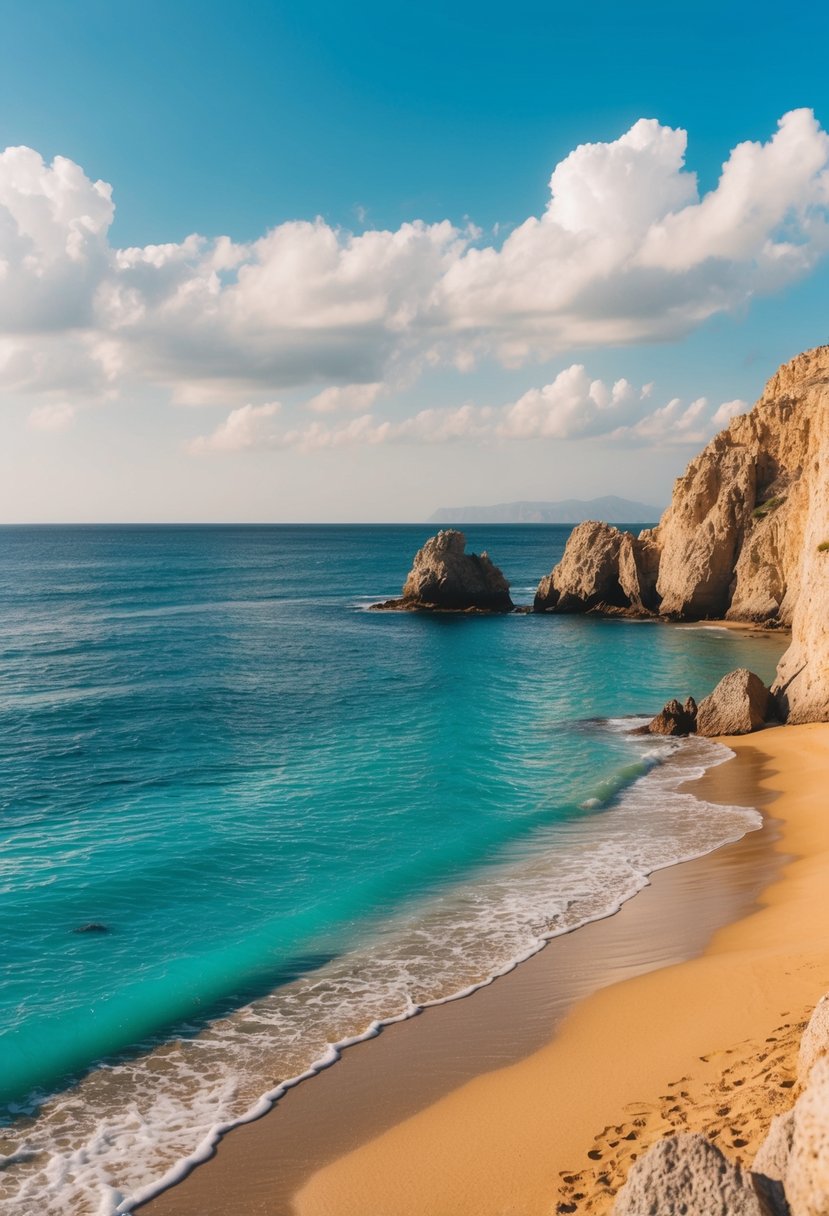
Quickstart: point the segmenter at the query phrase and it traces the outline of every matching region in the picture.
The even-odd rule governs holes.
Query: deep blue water
[[[409,1000],[438,999],[484,977],[524,950],[519,925],[474,931],[477,947],[451,968],[439,940],[472,892],[487,891],[494,910],[522,866],[552,858],[546,889],[553,890],[559,855],[562,899],[569,890],[573,842],[607,839],[617,794],[654,764],[654,754],[604,719],[655,712],[670,695],[705,694],[726,671],[744,663],[770,679],[778,647],[723,631],[565,617],[458,617],[368,613],[364,605],[398,593],[415,551],[433,530],[426,526],[308,527],[82,527],[0,528],[0,920],[5,957],[0,986],[0,1100],[10,1117],[70,1088],[91,1066],[183,1030],[190,1036],[246,1003],[283,991],[282,1005],[267,1023],[277,1059],[283,1034],[293,1053],[273,1069],[311,1064],[327,1037],[357,1032],[368,1018],[394,1012],[379,991],[378,942],[404,969]],[[466,526],[470,549],[487,549],[511,581],[515,602],[531,602],[533,585],[560,559],[569,526]],[[349,975],[361,1001],[312,1031],[293,1008],[310,985]],[[7,1170],[0,1192],[18,1211],[52,1211],[37,1172]],[[138,1157],[126,1182],[108,1157],[106,1174],[117,1197],[161,1167]],[[430,923],[435,962],[416,967],[404,943]],[[619,899],[611,863],[592,898]],[[102,1180],[78,1182],[75,1211]],[[629,882],[635,859],[619,852],[619,873]]]

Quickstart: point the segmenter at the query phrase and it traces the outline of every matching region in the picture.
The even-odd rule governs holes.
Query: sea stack
[[[598,612],[649,616],[653,614],[658,604],[655,591],[659,554],[648,531],[636,537],[609,524],[597,521],[587,521],[575,527],[569,538],[562,561],[538,584],[533,607],[535,612],[555,611],[561,613]]]
[[[466,553],[466,535],[458,530],[442,530],[428,540],[418,552],[402,589],[402,597],[372,606],[377,610],[437,611],[505,613],[514,609],[507,580],[485,551],[479,555]]]

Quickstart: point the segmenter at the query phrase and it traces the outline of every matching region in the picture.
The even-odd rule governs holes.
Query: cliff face
[[[825,479],[819,470],[829,431],[829,347],[824,346],[799,356],[776,372],[752,411],[737,418],[706,447],[677,482],[671,504],[657,527],[661,556],[658,586],[663,614],[678,616],[728,615],[729,619],[758,621],[773,618],[792,625],[806,576],[815,567],[806,550],[807,529],[813,522],[821,532],[825,517]]]
[[[775,690],[782,713],[792,722],[829,719],[829,345],[796,356],[773,376],[752,411],[733,420],[692,462],[675,484],[672,501],[656,529],[635,540],[624,565],[621,543],[615,581],[624,585],[632,553],[656,580],[654,596],[643,604],[627,591],[629,610],[641,613],[643,606],[675,619],[714,617],[756,622],[774,620],[792,627],[792,644],[780,664]],[[589,566],[577,528],[561,563],[545,581],[564,594],[567,571]],[[591,604],[591,587],[579,587],[582,602]],[[541,610],[560,610],[548,601],[537,605]]]

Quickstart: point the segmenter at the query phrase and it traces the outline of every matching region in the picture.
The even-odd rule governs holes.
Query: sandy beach
[[[142,1210],[157,1216],[211,1216],[223,1213],[316,1216],[404,1216],[607,1211],[632,1159],[669,1128],[704,1130],[737,1159],[750,1160],[773,1114],[791,1104],[797,1039],[810,1007],[829,986],[829,913],[823,897],[829,869],[829,817],[823,814],[829,759],[829,727],[771,728],[749,738],[727,741],[738,755],[699,781],[699,795],[724,802],[753,802],[765,809],[766,826],[732,846],[654,875],[651,886],[609,918],[551,943],[542,953],[470,999],[434,1009],[346,1052],[338,1065],[290,1093],[270,1115],[227,1136],[212,1160]]]
[[[796,1044],[807,1012],[829,986],[829,911],[824,898],[829,867],[829,816],[825,812],[829,750],[829,728],[818,725],[769,730],[749,739],[729,741],[740,757],[753,751],[763,759],[762,788],[779,793],[772,807],[781,829],[780,849],[788,858],[779,877],[764,894],[760,909],[717,933],[701,957],[607,988],[579,1004],[549,1045],[518,1065],[480,1078],[315,1175],[296,1198],[300,1216],[367,1213],[533,1213],[607,1211],[633,1157],[671,1127],[706,1131],[736,1158],[749,1162],[775,1112],[791,1105]],[[726,779],[727,770],[708,777],[713,783]]]

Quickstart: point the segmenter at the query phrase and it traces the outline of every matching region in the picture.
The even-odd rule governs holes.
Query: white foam
[[[646,885],[649,873],[710,851],[760,826],[762,818],[751,808],[706,805],[679,787],[733,755],[725,746],[694,738],[683,743],[632,736],[632,749],[641,762],[665,761],[619,794],[613,809],[539,831],[532,840],[513,845],[504,861],[435,900],[425,901],[378,929],[365,945],[206,1028],[194,1037],[175,1040],[144,1056],[94,1071],[73,1089],[50,1099],[24,1126],[10,1128],[0,1144],[8,1165],[0,1174],[0,1210],[16,1216],[121,1216],[178,1180],[212,1153],[220,1137],[233,1127],[260,1117],[290,1088],[335,1062],[345,1047],[375,1036],[382,1026],[408,1018],[422,1009],[470,994],[534,954],[552,938],[609,915]]]

